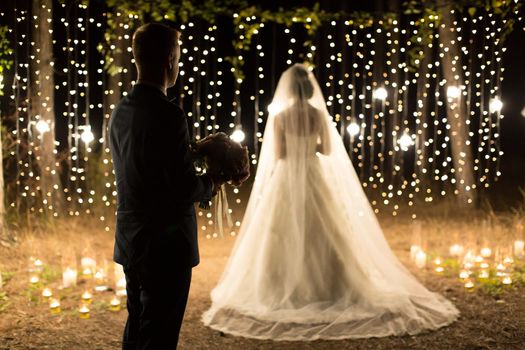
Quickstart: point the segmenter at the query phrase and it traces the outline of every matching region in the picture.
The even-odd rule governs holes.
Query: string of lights
[[[429,25],[430,33],[419,31],[413,21],[392,20],[389,24],[378,22],[371,26],[357,25],[350,20],[332,21],[323,24],[312,44],[304,48],[300,44],[305,28],[274,23],[260,23],[254,32],[251,50],[237,50],[237,59],[254,63],[243,67],[244,77],[234,78],[235,68],[227,66],[224,49],[216,42],[219,35],[228,35],[223,27],[200,19],[191,19],[180,27],[183,33],[179,80],[175,91],[180,105],[185,109],[193,138],[198,139],[216,131],[225,130],[236,140],[251,146],[253,167],[257,166],[257,159],[272,91],[269,76],[277,74],[303,57],[317,64],[314,68],[335,124],[347,146],[349,154],[376,211],[385,207],[395,216],[404,202],[413,207],[416,200],[432,202],[436,195],[461,194],[459,189],[484,189],[500,176],[500,122],[503,117],[500,87],[503,77],[502,56],[505,50],[501,40],[504,19],[480,10],[475,16],[464,15],[450,27],[443,23],[438,26]],[[54,63],[57,130],[67,130],[58,148],[65,157],[59,164],[67,166],[55,188],[65,193],[68,215],[95,214],[104,222],[111,213],[115,200],[115,189],[106,131],[112,108],[132,85],[131,33],[139,18],[118,12],[96,17],[87,5],[79,1],[60,5],[52,17],[54,28],[61,32],[55,40],[55,54],[61,50],[62,55]],[[39,198],[42,180],[37,169],[39,140],[50,126],[31,111],[31,90],[38,84],[31,74],[39,55],[32,55],[28,39],[32,34],[31,22],[35,20],[30,8],[16,7],[9,32],[15,49],[13,79],[10,93],[15,122],[9,127],[15,142],[10,152],[17,169],[12,195],[8,196],[11,209],[44,212],[46,206],[58,214],[56,203],[49,203],[52,197]],[[114,52],[123,51],[114,55],[116,71],[108,75],[108,63],[93,43],[106,31],[108,16],[119,24],[115,42],[105,42]],[[424,44],[419,69],[411,69],[412,36],[419,36]],[[468,155],[462,155],[465,148],[472,149],[474,183],[469,183],[463,175],[468,168]],[[281,41],[287,43],[286,53],[271,59],[265,59]],[[214,215],[200,211],[198,216],[206,216],[205,226],[213,238]],[[242,97],[248,84],[254,84],[253,92],[246,98]],[[241,205],[240,191],[232,190],[235,204]],[[255,16],[245,17],[246,23],[257,23],[260,19]],[[447,64],[451,65],[452,81],[446,70]],[[456,55],[451,51],[454,44],[460,48]],[[465,138],[458,138],[457,130],[464,132]],[[464,120],[460,129],[454,122]],[[453,39],[448,42],[444,32]]]

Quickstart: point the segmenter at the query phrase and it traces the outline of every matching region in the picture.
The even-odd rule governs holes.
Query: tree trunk
[[[448,123],[450,124],[450,131],[452,158],[455,171],[454,174],[456,182],[456,193],[461,202],[475,203],[476,199],[476,193],[472,186],[475,185],[473,171],[472,151],[468,137],[468,130],[465,102],[461,93],[460,96],[455,98],[449,98],[447,95],[447,105],[446,110]],[[444,55],[441,59],[443,76],[446,81],[445,90],[445,94],[450,86],[455,86],[459,88],[463,85],[461,62],[461,57],[457,37],[454,25],[455,14],[453,13],[449,2],[445,0],[437,0],[438,9],[441,19],[441,25],[439,25],[439,39],[442,46]]]
[[[33,36],[34,42],[33,51],[36,61],[33,71],[35,72],[33,86],[32,101],[32,108],[33,116],[39,115],[39,120],[46,122],[49,127],[49,131],[39,134],[39,149],[37,159],[40,170],[40,184],[44,210],[50,212],[56,212],[61,203],[61,187],[57,171],[55,141],[55,120],[54,97],[54,86],[52,28],[52,0],[34,0],[32,9],[33,16],[37,16],[33,28]]]

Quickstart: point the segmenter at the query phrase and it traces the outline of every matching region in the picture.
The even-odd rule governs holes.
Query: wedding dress
[[[459,312],[447,299],[426,289],[398,260],[389,247],[347,154],[341,139],[331,121],[320,89],[313,75],[302,65],[294,65],[282,74],[271,105],[255,181],[240,232],[222,277],[211,294],[212,306],[203,316],[203,322],[209,327],[230,334],[252,338],[280,340],[301,340],[379,337],[391,335],[414,334],[448,325],[458,318]]]

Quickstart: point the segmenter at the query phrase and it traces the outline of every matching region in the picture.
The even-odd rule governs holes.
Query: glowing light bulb
[[[355,136],[359,134],[360,130],[360,129],[359,125],[355,122],[351,122],[347,127],[347,131],[351,136]]]
[[[402,135],[398,141],[398,143],[400,146],[402,150],[407,151],[409,147],[414,145],[414,142],[411,136],[405,133],[405,134]]]
[[[234,131],[230,137],[233,141],[241,143],[245,139],[245,135],[243,131],[240,129],[238,129]]]
[[[88,144],[94,140],[94,135],[90,129],[91,128],[88,128],[84,130],[80,136],[82,141]]]
[[[379,87],[373,91],[373,98],[385,101],[388,95],[388,94],[387,90],[383,87]]]
[[[503,106],[503,104],[501,100],[497,97],[496,97],[492,99],[491,98],[489,105],[490,114],[491,113],[499,113],[501,110]]]
[[[452,98],[457,98],[460,96],[461,92],[460,88],[456,86],[448,86],[447,91],[447,97]]]
[[[46,121],[40,120],[36,123],[36,128],[38,132],[42,134],[50,131],[50,127],[48,123]]]

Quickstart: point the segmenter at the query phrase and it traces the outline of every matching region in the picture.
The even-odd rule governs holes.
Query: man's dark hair
[[[133,35],[132,46],[133,55],[136,63],[139,68],[146,66],[157,65],[161,65],[165,63],[169,56],[177,46],[180,36],[180,32],[163,24],[157,23],[149,23],[139,27]]]

